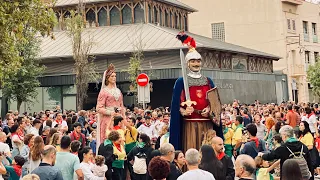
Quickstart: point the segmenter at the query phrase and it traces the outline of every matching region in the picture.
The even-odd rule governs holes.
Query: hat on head
[[[106,76],[107,78],[111,76],[111,74],[115,72],[115,66],[111,63],[108,67],[107,71],[106,72]]]
[[[192,59],[199,60],[203,59],[202,58],[200,54],[201,53],[199,53],[194,49],[190,49],[187,54],[185,58],[186,62],[187,62]]]

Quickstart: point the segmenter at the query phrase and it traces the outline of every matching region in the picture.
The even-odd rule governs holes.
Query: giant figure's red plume
[[[196,43],[194,39],[195,38],[193,38],[185,33],[186,32],[182,31],[175,37],[178,39],[184,44],[188,45],[190,49],[192,48],[196,48]]]

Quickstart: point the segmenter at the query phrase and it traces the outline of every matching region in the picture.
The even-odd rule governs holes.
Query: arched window
[[[132,22],[132,12],[131,8],[127,5],[125,5],[125,6],[122,10],[122,24],[131,24]]]
[[[98,13],[98,20],[99,26],[107,26],[107,10],[106,12],[105,8],[102,7]]]
[[[163,23],[163,16],[162,18],[163,14],[161,9],[160,8],[159,15],[159,20],[161,27]]]
[[[179,29],[183,29],[183,22],[182,24],[183,17],[179,16]]]
[[[118,8],[117,7],[113,7],[110,11],[110,25],[120,25],[120,12]]]
[[[158,11],[156,7],[154,7],[154,21],[152,22],[157,23],[159,22],[158,19]]]
[[[89,24],[90,27],[94,26],[95,18],[95,13],[91,8],[86,14],[86,20]]]
[[[134,23],[144,23],[145,21],[144,14],[144,10],[143,5],[139,3],[134,9]]]
[[[165,11],[165,26],[168,27],[169,27],[169,18],[168,20],[169,16],[167,11]]]
[[[150,5],[148,5],[148,22],[151,23],[152,23],[152,9]]]
[[[177,29],[179,29],[178,22],[179,24],[178,18],[179,20],[179,15],[177,14],[174,15],[175,22],[174,27]]]

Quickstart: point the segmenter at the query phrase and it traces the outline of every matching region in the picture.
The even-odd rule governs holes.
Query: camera
[[[115,107],[114,109],[115,113],[119,113],[120,112],[119,108]]]

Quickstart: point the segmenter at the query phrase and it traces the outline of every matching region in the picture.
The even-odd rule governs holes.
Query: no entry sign
[[[143,73],[142,73],[140,74],[139,74],[136,80],[137,84],[142,87],[143,87],[147,86],[149,82],[149,78],[147,74]]]

